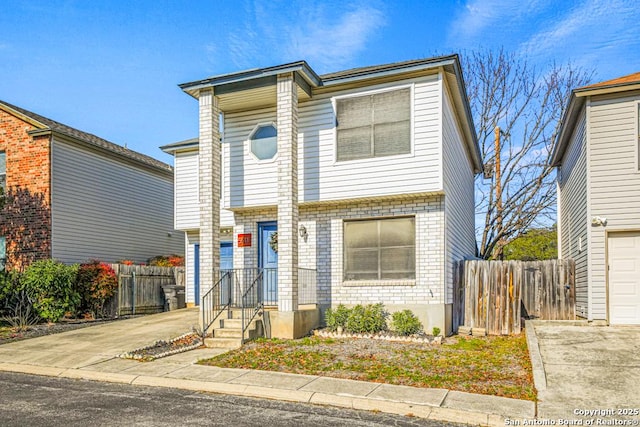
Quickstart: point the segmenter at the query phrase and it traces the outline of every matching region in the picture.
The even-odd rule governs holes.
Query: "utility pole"
[[[501,132],[500,127],[496,126],[494,131],[495,135],[495,182],[496,204],[496,228],[498,233],[502,233],[503,225],[503,212],[502,199],[501,176],[500,157],[501,149],[500,134]],[[503,239],[500,238],[496,246],[496,250],[495,254],[497,259],[503,260]]]

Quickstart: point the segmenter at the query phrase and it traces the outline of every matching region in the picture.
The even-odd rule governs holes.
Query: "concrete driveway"
[[[564,325],[552,322],[534,321],[534,325],[546,377],[546,390],[539,390],[538,418],[567,419],[581,418],[575,410],[589,410],[619,408],[640,408],[640,327],[608,327]],[[586,417],[588,418],[609,420],[626,418],[615,415]],[[629,419],[640,421],[640,416],[634,416]]]
[[[169,340],[185,333],[191,332],[193,327],[199,325],[199,308],[191,308],[105,323],[101,325],[5,344],[0,347],[0,362],[61,368],[82,368],[112,359],[123,353],[145,346],[150,345],[159,340]]]

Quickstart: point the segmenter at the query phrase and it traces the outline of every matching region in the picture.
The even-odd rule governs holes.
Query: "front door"
[[[265,305],[277,305],[277,266],[278,262],[277,245],[277,222],[264,222],[258,224],[259,236],[259,253],[258,266],[263,269],[263,296]]]
[[[200,283],[199,276],[200,278],[199,257],[200,247],[198,243],[194,244],[194,255],[193,262],[194,271],[193,269],[194,279],[194,301],[196,306],[200,305]]]

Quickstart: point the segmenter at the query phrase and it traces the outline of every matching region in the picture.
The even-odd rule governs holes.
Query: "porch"
[[[319,312],[317,294],[317,274],[316,269],[298,268],[298,286],[297,301],[299,309],[293,312],[278,312],[278,268],[238,268],[236,269],[219,269],[214,272],[215,283],[202,297],[201,302],[202,328],[205,333],[211,332],[213,336],[227,325],[232,325],[223,335],[229,336],[229,329],[235,333],[242,343],[247,340],[261,335],[291,337],[307,333],[319,324]],[[277,323],[287,315],[299,316],[298,322],[286,321],[285,333],[272,333],[283,328]],[[300,325],[295,331],[295,324]],[[256,322],[262,323],[256,326]]]

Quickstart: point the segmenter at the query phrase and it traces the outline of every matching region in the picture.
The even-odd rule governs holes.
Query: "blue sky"
[[[568,61],[594,71],[594,82],[640,71],[640,7],[635,0],[505,0],[327,1],[139,0],[119,1],[3,0],[0,16],[0,99],[171,163],[171,158],[156,148],[161,145],[197,136],[197,102],[177,88],[177,84],[233,71],[279,64],[304,59],[319,73],[464,51],[502,47],[526,55],[542,70],[553,61],[561,63]]]

